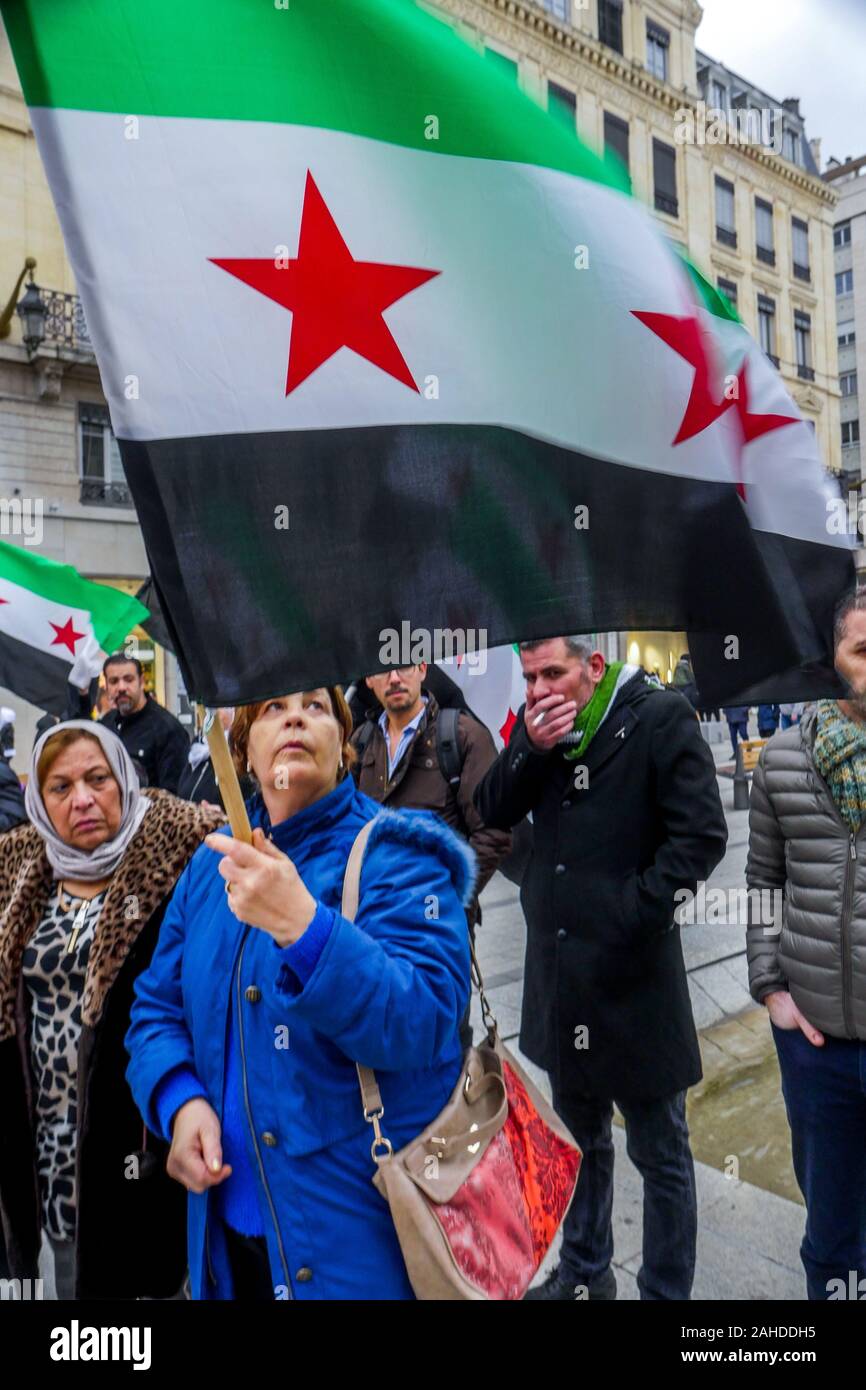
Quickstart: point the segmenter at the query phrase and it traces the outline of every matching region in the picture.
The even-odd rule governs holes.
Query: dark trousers
[[[748,737],[748,728],[747,721],[738,721],[733,723],[729,721],[729,729],[732,745],[733,756],[736,760],[738,741],[738,734],[741,741],[747,741]]]
[[[224,1228],[233,1285],[233,1297],[235,1301],[274,1302],[275,1295],[265,1237],[244,1236],[225,1224]]]
[[[864,1281],[859,1297],[866,1297],[866,1042],[826,1037],[823,1047],[814,1047],[799,1028],[785,1031],[773,1025],[773,1036],[779,1058],[783,1091],[792,1137],[793,1165],[807,1210],[806,1230],[801,1249],[809,1300],[852,1297],[849,1290]]]
[[[637,1281],[641,1300],[689,1300],[693,1281],[696,1252],[697,1210],[694,1170],[685,1115],[685,1091],[656,1101],[616,1101],[625,1121],[627,1153],[643,1178],[643,1258]],[[611,1127],[614,1102],[577,1096],[559,1089],[551,1075],[554,1106],[584,1152],[575,1196],[563,1225],[561,1268],[568,1281],[588,1286],[609,1269],[613,1256],[612,1216],[614,1156]]]

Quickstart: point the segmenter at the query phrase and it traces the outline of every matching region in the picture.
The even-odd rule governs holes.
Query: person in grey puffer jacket
[[[771,890],[780,897],[781,912],[767,912],[767,893],[751,892],[747,943],[750,987],[753,997],[767,1007],[779,1060],[796,1176],[806,1202],[807,1220],[801,1252],[810,1300],[826,1300],[866,1294],[866,590],[850,595],[838,608],[834,626],[835,665],[850,691],[846,700],[822,700],[806,708],[800,724],[775,735],[764,749],[753,779],[746,878],[749,890]]]

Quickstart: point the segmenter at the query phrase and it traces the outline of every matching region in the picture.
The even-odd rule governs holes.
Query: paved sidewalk
[[[692,1001],[704,1062],[704,1082],[689,1094],[689,1117],[695,1153],[699,1214],[698,1259],[693,1297],[697,1299],[805,1299],[805,1283],[799,1256],[805,1215],[790,1167],[788,1135],[765,1011],[755,1006],[748,992],[743,925],[721,921],[682,927],[682,939]],[[482,894],[483,923],[478,935],[479,958],[488,995],[503,1036],[535,1079],[549,1096],[547,1077],[517,1051],[526,931],[516,888],[498,873]],[[637,1299],[636,1275],[640,1265],[642,1222],[640,1177],[625,1153],[625,1134],[618,1123],[615,1129],[614,1261],[620,1298]],[[707,884],[707,905],[712,905],[711,889],[744,889],[749,812],[734,812],[732,779],[719,777],[719,787],[730,833],[726,855]],[[726,724],[723,741],[712,746],[717,765],[731,758]],[[480,1031],[480,1009],[473,998],[473,1025]],[[753,1174],[774,1188],[745,1180]],[[743,1178],[725,1175],[738,1166]],[[554,1248],[545,1268],[557,1262]]]

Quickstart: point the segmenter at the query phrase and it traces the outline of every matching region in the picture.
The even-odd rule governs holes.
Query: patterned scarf
[[[826,782],[843,820],[855,834],[859,831],[866,811],[866,724],[851,719],[844,715],[835,700],[819,700],[817,706],[816,735],[814,745],[814,761],[817,769]]]
[[[572,732],[559,741],[560,745],[565,744],[570,745],[564,753],[566,759],[575,760],[582,756],[598,729],[606,714],[617,686],[619,676],[624,666],[624,662],[612,662],[607,665],[603,676],[595,688],[592,696],[586,705],[576,716]]]

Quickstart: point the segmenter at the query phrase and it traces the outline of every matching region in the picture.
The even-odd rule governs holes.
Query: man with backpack
[[[471,931],[481,918],[477,897],[511,848],[511,834],[486,827],[472,800],[475,788],[495,761],[496,751],[490,732],[473,714],[460,708],[441,709],[432,693],[424,685],[428,665],[423,663],[366,676],[366,685],[375,694],[381,709],[368,715],[355,731],[351,739],[358,756],[353,772],[360,791],[391,809],[413,808],[433,811],[467,840],[477,857],[478,875],[473,900],[466,912]],[[465,1046],[472,1040],[467,1017],[461,1029]]]

